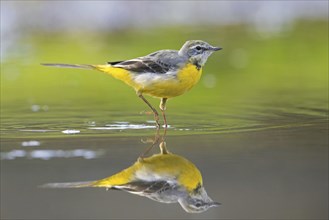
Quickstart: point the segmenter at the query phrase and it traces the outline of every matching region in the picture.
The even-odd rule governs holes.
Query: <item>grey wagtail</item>
[[[186,212],[193,213],[200,213],[205,211],[212,207],[218,206],[221,204],[213,201],[208,195],[203,185],[201,173],[195,165],[184,157],[171,153],[166,149],[165,142],[161,142],[160,145],[161,153],[145,158],[140,158],[131,166],[109,177],[100,180],[80,182],[54,183],[49,183],[41,186],[47,188],[70,188],[93,187],[101,187],[109,189],[116,189],[124,191],[149,198],[158,202],[167,203],[179,203]]]
[[[161,98],[160,107],[164,121],[164,126],[167,127],[167,122],[165,114],[167,99],[181,95],[192,88],[200,79],[202,72],[202,68],[211,54],[215,51],[222,49],[222,48],[212,46],[206,42],[199,40],[190,40],[185,43],[179,51],[175,50],[163,50],[157,51],[145,56],[123,61],[109,62],[104,65],[74,64],[64,64],[48,63],[42,64],[48,66],[74,68],[95,69],[108,74],[124,82],[134,88],[139,98],[141,98],[153,111],[156,123],[158,128],[160,127],[159,120],[159,115],[157,111],[145,98],[142,94],[146,94],[155,97]]]

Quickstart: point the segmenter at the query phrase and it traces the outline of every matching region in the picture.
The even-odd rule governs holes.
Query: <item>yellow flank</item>
[[[94,187],[107,187],[109,188],[113,186],[118,186],[126,184],[132,181],[134,176],[133,174],[140,168],[141,164],[137,161],[135,164],[128,168],[124,170],[109,177],[96,181],[91,185]]]
[[[147,181],[147,178],[150,178],[149,181],[156,181],[153,179],[155,176],[161,180],[176,180],[180,184],[186,187],[188,191],[193,191],[200,183],[202,186],[202,177],[200,171],[196,168],[194,164],[182,157],[174,154],[168,153],[170,154],[157,154],[150,157],[139,160],[134,164],[130,167],[114,175],[104,179],[96,181],[93,184],[94,187],[105,187],[118,186],[123,185],[135,180],[137,178],[141,178]]]
[[[181,95],[192,88],[200,79],[202,73],[202,69],[198,70],[194,64],[188,63],[186,66],[178,70],[177,74],[172,76],[165,74],[157,74],[145,73],[150,75],[146,76],[144,80],[138,80],[138,77],[142,76],[143,73],[137,74],[132,73],[122,68],[114,67],[110,65],[94,65],[93,67],[114,77],[115,78],[120,80],[132,87],[138,92],[156,97],[165,98],[170,98]]]
[[[93,65],[94,68],[98,70],[106,73],[117,79],[118,79],[124,82],[132,87],[134,87],[136,86],[134,82],[132,80],[132,74],[128,71],[122,68],[114,67],[113,66],[108,64],[109,65]]]

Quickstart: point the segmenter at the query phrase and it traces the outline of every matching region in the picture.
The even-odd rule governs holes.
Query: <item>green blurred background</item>
[[[328,215],[328,92],[328,1],[98,1],[1,1],[1,166],[1,216],[8,219],[27,218],[143,218],[200,218],[326,219]],[[224,48],[211,56],[203,70],[203,75],[198,85],[186,94],[168,101],[167,118],[170,126],[167,133],[170,150],[188,156],[201,169],[211,197],[226,205],[197,216],[186,215],[177,207],[140,200],[131,195],[88,191],[78,191],[50,192],[37,190],[35,186],[52,181],[79,181],[103,177],[122,169],[135,160],[145,146],[139,141],[140,137],[152,136],[154,132],[153,116],[143,113],[149,109],[136,95],[134,91],[121,82],[97,71],[44,67],[42,63],[102,64],[111,61],[123,60],[145,55],[160,49],[179,49],[185,40],[199,39]],[[81,149],[96,153],[92,160],[71,154],[55,154],[59,150]],[[75,130],[81,132],[73,135],[65,134],[64,130]],[[159,100],[147,97],[153,105],[158,106]],[[128,203],[130,212],[124,211],[121,205]],[[37,145],[24,148],[32,139]],[[50,197],[53,206],[46,205]],[[145,207],[153,207],[145,214]]]
[[[116,120],[105,112],[117,111],[120,115],[120,120],[129,120],[124,116],[135,114],[148,109],[136,96],[134,91],[122,83],[102,73],[84,70],[52,68],[41,66],[40,63],[56,62],[63,63],[101,64],[110,61],[122,60],[144,55],[163,48],[178,49],[187,39],[201,39],[225,48],[212,56],[205,67],[203,76],[199,84],[188,93],[169,101],[168,107],[169,123],[182,124],[175,118],[176,114],[188,114],[194,112],[209,112],[208,117],[215,112],[232,113],[248,115],[254,108],[264,114],[269,113],[267,108],[294,113],[326,114],[326,111],[311,111],[315,109],[326,110],[328,103],[328,49],[328,21],[308,20],[300,20],[294,22],[288,30],[265,37],[258,34],[247,25],[203,26],[196,28],[188,26],[149,28],[145,30],[130,29],[111,32],[84,33],[76,31],[68,35],[59,33],[36,33],[19,40],[14,51],[8,51],[1,64],[1,97],[2,129],[9,129],[12,125],[9,120],[20,121],[35,119],[49,118],[58,115],[69,122],[75,119],[76,111],[91,117],[91,121],[100,120],[99,115],[106,115],[108,121]],[[154,105],[158,107],[158,100],[149,98]]]

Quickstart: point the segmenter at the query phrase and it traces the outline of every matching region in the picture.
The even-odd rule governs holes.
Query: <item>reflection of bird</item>
[[[203,41],[197,40],[192,40],[186,42],[179,51],[173,50],[161,50],[150,54],[146,56],[124,61],[110,62],[105,65],[86,65],[64,64],[42,64],[48,66],[94,69],[104,72],[124,82],[135,89],[138,95],[153,111],[158,128],[160,126],[158,113],[154,107],[144,98],[143,94],[147,94],[156,97],[161,98],[160,106],[164,119],[165,127],[167,124],[165,115],[166,103],[167,99],[170,98],[181,95],[192,88],[200,79],[203,65],[206,63],[207,59],[213,52],[222,49],[218,47],[214,47]]]
[[[161,153],[147,158],[140,158],[130,167],[118,173],[104,179],[95,181],[64,183],[51,183],[44,185],[44,187],[55,188],[69,188],[92,187],[104,187],[108,189],[118,189],[142,196],[144,196],[156,201],[166,203],[174,203],[179,202],[180,204],[186,212],[195,213],[203,212],[212,207],[217,206],[221,203],[214,202],[207,194],[202,183],[202,177],[200,172],[193,163],[182,157],[168,152],[163,141],[160,145]]]

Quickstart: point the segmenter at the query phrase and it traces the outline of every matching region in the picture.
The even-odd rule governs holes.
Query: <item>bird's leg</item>
[[[139,157],[138,160],[141,162],[152,149],[159,141],[161,136],[159,134],[159,129],[157,129],[156,132],[154,139],[152,142],[152,145],[145,150]],[[163,139],[162,141],[164,141]]]
[[[161,98],[160,107],[164,121],[164,125],[166,129],[168,125],[167,122],[165,112],[166,108],[166,104],[167,98]]]
[[[140,98],[150,107],[154,114],[155,122],[156,120],[156,125],[158,129],[160,128],[159,119],[159,115],[155,108],[149,103],[141,93],[137,93],[138,97]]]

